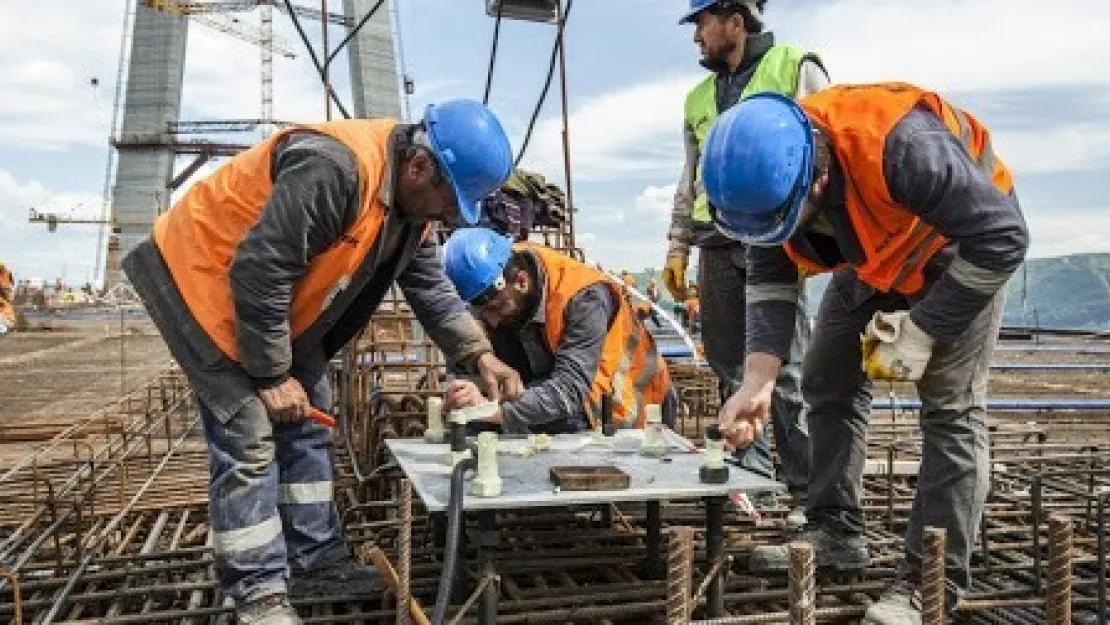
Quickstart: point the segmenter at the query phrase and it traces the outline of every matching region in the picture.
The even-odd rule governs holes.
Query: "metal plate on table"
[[[629,488],[631,476],[614,466],[602,465],[600,466],[565,466],[551,467],[550,472],[551,481],[562,490],[569,491],[623,490]]]

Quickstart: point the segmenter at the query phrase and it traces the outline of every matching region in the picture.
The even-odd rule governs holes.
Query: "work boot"
[[[235,614],[237,625],[301,625],[302,621],[289,602],[288,597],[284,594],[275,594],[258,599],[236,607]]]
[[[380,574],[374,567],[361,564],[352,558],[310,570],[293,571],[290,581],[290,595],[297,598],[310,596],[331,595],[380,595],[386,586]]]
[[[863,625],[922,625],[922,607],[921,598],[917,583],[909,576],[900,574],[884,591],[879,600],[868,607],[862,621]]]
[[[860,534],[849,533],[822,527],[808,529],[802,533],[799,540],[808,542],[813,545],[818,572],[829,572],[837,574],[858,572],[870,565],[870,559],[865,538]],[[751,572],[786,572],[790,567],[789,548],[785,545],[754,547],[750,553],[748,567]]]

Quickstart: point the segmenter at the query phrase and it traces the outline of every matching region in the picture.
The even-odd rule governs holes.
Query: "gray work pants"
[[[989,368],[1003,311],[1004,294],[1001,290],[958,341],[937,344],[917,390],[922,403],[920,422],[923,444],[917,487],[906,534],[906,564],[919,570],[923,551],[923,528],[930,525],[947,529],[947,578],[961,590],[970,587],[970,558],[989,488],[989,449],[985,407]],[[810,433],[814,441],[811,480],[809,485],[808,518],[813,525],[835,524],[842,532],[862,533],[865,525],[861,503],[863,474],[867,453],[867,430],[873,386],[861,369],[860,335],[876,311],[907,310],[913,303],[900,294],[872,293],[851,270],[843,270],[834,275],[822,301],[812,342],[806,355],[803,373],[803,392],[809,407]]]
[[[706,358],[718,377],[722,402],[737,388],[742,377],[746,343],[745,294],[747,273],[744,246],[736,245],[700,248],[698,282],[701,305],[701,328]],[[810,333],[804,314],[805,300],[803,291],[799,304],[795,336],[789,360],[784,364],[775,387],[770,421],[762,435],[749,447],[736,453],[737,458],[744,467],[758,474],[774,479],[775,475],[767,436],[773,433],[782,467],[780,478],[794,495],[805,496],[810,470],[810,440],[808,432],[806,411],[801,392],[801,365]]]

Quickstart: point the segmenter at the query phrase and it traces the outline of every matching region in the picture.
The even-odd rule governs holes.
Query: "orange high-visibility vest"
[[[545,337],[550,350],[556,353],[565,329],[565,309],[569,301],[584,289],[598,283],[608,286],[613,295],[613,300],[619,308],[604,340],[598,369],[590,388],[585,408],[592,427],[601,421],[601,396],[608,391],[613,396],[613,422],[620,427],[643,428],[645,421],[645,406],[652,404],[662,405],[670,388],[669,373],[652,337],[634,313],[628,300],[622,296],[620,286],[610,281],[599,271],[551,249],[527,243],[520,243],[513,247],[518,251],[532,252],[542,264],[546,277]]]
[[[230,286],[229,269],[241,240],[258,219],[272,192],[271,167],[273,147],[289,133],[306,129],[332,137],[351,150],[358,165],[362,206],[358,218],[331,247],[311,260],[305,274],[294,286],[290,311],[291,337],[296,338],[317,320],[340,291],[346,288],[374,245],[386,215],[386,207],[376,198],[387,163],[388,140],[397,121],[360,119],[330,122],[282,131],[232,158],[211,176],[195,184],[175,206],[156,220],[152,237],[192,315],[226,356],[238,362],[234,304]]]
[[[924,268],[931,257],[949,243],[947,239],[919,217],[892,199],[885,179],[883,157],[887,136],[896,124],[916,106],[921,105],[936,113],[952,133],[959,138],[971,156],[1004,195],[1011,193],[1013,184],[1010,172],[993,151],[988,130],[973,116],[947,103],[938,95],[904,83],[881,83],[877,84],[835,86],[803,99],[799,103],[830,142],[845,175],[847,212],[864,253],[865,261],[854,269],[862,281],[881,291],[914,294],[925,285]],[[819,273],[836,269],[804,255],[789,242],[783,248],[804,273]]]

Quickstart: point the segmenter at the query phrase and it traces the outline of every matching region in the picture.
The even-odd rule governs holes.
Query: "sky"
[[[934,90],[975,114],[991,129],[996,150],[1012,169],[1032,235],[1032,257],[1110,250],[1110,73],[1104,65],[1110,53],[1110,1],[1085,0],[769,0],[767,20],[778,41],[802,46],[820,54],[834,82],[909,81]],[[124,12],[131,0],[46,0],[0,4],[0,165],[0,258],[20,276],[83,282],[93,275],[98,226],[62,226],[54,233],[27,221],[28,209],[96,219],[101,211]],[[593,261],[635,269],[662,264],[674,188],[682,163],[682,100],[702,75],[691,27],[676,24],[686,0],[577,0],[571,9],[566,32],[571,157],[578,241]],[[485,14],[484,0],[394,0],[406,73],[416,84],[408,109],[419,115],[426,103],[454,97],[482,98],[494,20]],[[190,28],[181,119],[252,118],[259,114],[259,53],[250,45],[194,23]],[[551,25],[505,21],[489,100],[517,150],[543,84],[555,31]],[[275,59],[275,114],[278,119],[310,122],[324,119],[324,102],[319,82],[286,17],[275,13],[276,32],[298,51],[297,59]],[[558,86],[552,89],[522,166],[564,184]],[[248,23],[259,19],[256,11],[236,15]]]

